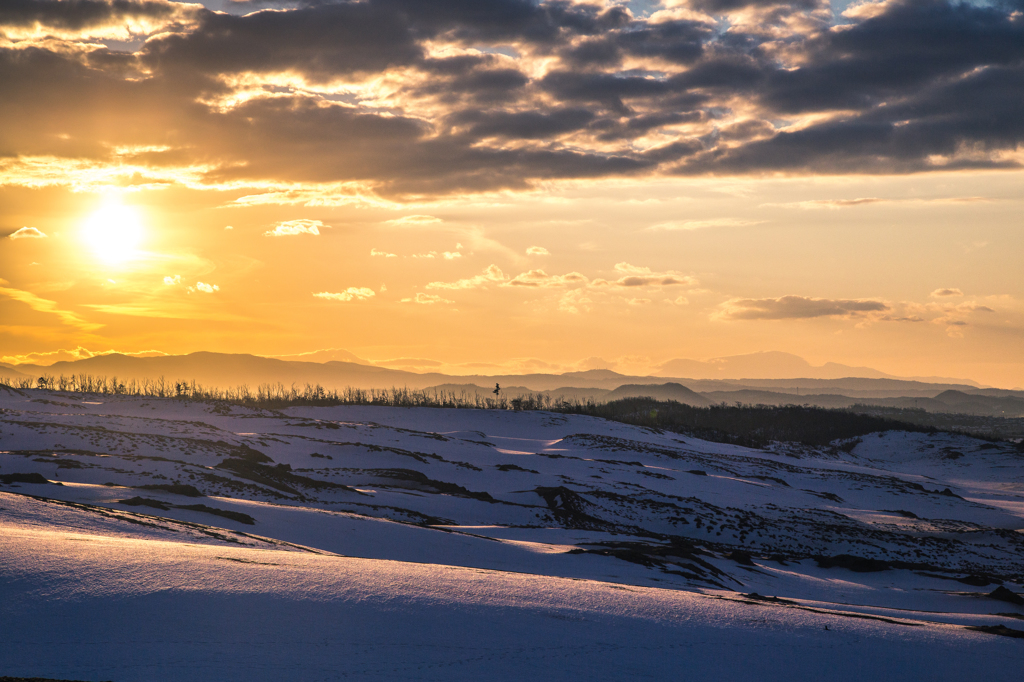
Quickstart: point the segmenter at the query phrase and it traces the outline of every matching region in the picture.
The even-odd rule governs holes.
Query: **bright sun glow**
[[[99,259],[110,264],[122,263],[137,257],[139,245],[142,239],[143,231],[137,210],[114,202],[103,206],[91,215],[84,225],[84,238]]]

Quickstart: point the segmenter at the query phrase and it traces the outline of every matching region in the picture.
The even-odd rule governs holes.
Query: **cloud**
[[[373,361],[375,365],[394,368],[413,369],[411,370],[422,369],[435,370],[442,367],[444,363],[433,359],[415,358],[396,358],[390,359]]]
[[[6,165],[53,158],[84,170],[47,175],[47,183],[132,181],[239,190],[239,196],[282,202],[376,201],[527,189],[552,181],[632,176],[775,174],[911,173],[970,168],[1019,168],[1024,130],[1019,104],[1024,93],[1024,30],[1019,1],[963,3],[950,0],[897,0],[860,4],[837,20],[819,0],[692,0],[662,4],[648,16],[602,2],[499,0],[495,3],[397,0],[274,2],[272,10],[232,13],[160,0],[8,1],[0,4],[0,81],[5,85],[0,110],[0,144]],[[112,31],[133,42],[113,49],[85,36]],[[434,216],[410,215],[386,223],[411,227],[440,221]],[[682,220],[657,227],[684,230],[715,226],[708,221]],[[317,234],[311,230],[289,231],[278,226],[271,235]],[[3,183],[29,182],[5,173]]]
[[[722,304],[715,316],[719,319],[732,320],[765,320],[802,319],[824,317],[850,317],[868,313],[889,311],[890,307],[884,302],[873,300],[829,299],[794,296],[784,296],[780,298],[750,299],[733,299]]]
[[[96,37],[110,37],[128,39],[133,32],[148,32],[157,30],[174,21],[187,21],[196,15],[196,6],[162,0],[79,0],[64,3],[41,0],[5,0],[0,6],[0,25],[10,37],[58,36],[75,38]]]
[[[277,224],[274,229],[264,233],[264,236],[276,237],[309,234],[316,236],[320,236],[320,230],[326,226],[320,220],[298,219],[297,220],[283,221]]]
[[[571,272],[564,275],[548,275],[544,270],[534,269],[520,274],[504,283],[500,286],[516,287],[556,288],[589,283],[589,279],[580,273],[576,272]]]
[[[924,309],[935,317],[930,321],[934,324],[945,326],[948,335],[959,338],[963,336],[963,328],[969,326],[969,322],[965,319],[976,313],[995,313],[994,309],[986,305],[981,304],[975,301],[965,301],[954,305],[935,302],[927,304]],[[951,294],[952,297],[959,294]]]
[[[924,318],[918,315],[885,315],[878,318],[883,321],[900,322],[909,322],[916,323],[925,321]]]
[[[696,286],[699,282],[694,278],[674,271],[656,272],[647,267],[635,266],[625,262],[620,262],[614,266],[615,271],[623,276],[611,283],[620,287],[667,286],[675,286],[679,285]]]
[[[411,303],[431,305],[440,303],[445,304],[455,303],[454,301],[440,297],[442,296],[421,293],[417,293],[414,297],[401,299],[401,303]]]
[[[189,294],[199,292],[209,294],[215,293],[220,290],[219,286],[206,283],[200,281],[194,286],[188,286],[186,290]],[[167,284],[167,280],[165,277],[165,284]]]
[[[531,111],[523,112],[492,112],[488,113],[477,111],[463,112],[453,118],[454,122],[468,126],[468,132],[481,138],[496,137],[520,139],[543,139],[578,130],[587,126],[595,117],[593,112],[579,108],[568,108],[542,112]]]
[[[890,200],[874,197],[864,197],[862,198],[840,200],[812,200],[779,204],[775,203],[763,204],[764,207],[788,208],[811,209],[840,209],[873,204],[890,202]]]
[[[573,368],[577,371],[600,370],[613,370],[617,368],[617,363],[597,356],[592,356],[576,362]]]
[[[165,352],[155,350],[133,351],[114,350],[100,351],[92,351],[80,346],[71,350],[62,349],[46,352],[34,352],[18,355],[0,356],[0,362],[12,364],[22,364],[29,363],[44,366],[48,366],[61,361],[75,361],[94,357],[114,354],[135,357],[159,357],[169,355]]]
[[[589,296],[586,289],[581,288],[568,291],[560,297],[558,304],[558,309],[563,312],[574,314],[578,314],[590,312],[593,301]]]
[[[841,199],[813,200],[785,203],[762,203],[760,207],[810,209],[828,209],[832,210],[849,208],[858,206],[876,204],[957,204],[990,202],[992,199],[985,197],[967,196],[969,197],[947,197],[927,199],[923,198],[900,198],[892,199],[873,197],[867,197],[851,199]]]
[[[173,277],[169,276],[164,276],[163,281],[164,285],[169,286],[173,286],[177,285],[181,283],[181,279],[180,275],[174,275]]]
[[[547,256],[551,254],[546,248],[539,246],[531,246],[526,249],[527,255]]]
[[[446,260],[453,260],[462,258],[463,254],[457,251],[452,252],[448,251],[441,252],[440,255],[436,250],[419,254],[413,254],[411,258],[424,259],[434,259],[439,256]],[[461,243],[456,247],[461,249]]]
[[[396,254],[372,248],[369,254],[374,257],[395,258]]]
[[[385,221],[385,224],[396,226],[419,226],[437,224],[443,222],[440,218],[428,215],[410,215],[399,218]]]
[[[12,240],[29,238],[27,239],[45,238],[48,236],[34,227],[23,227],[7,236]]]
[[[25,304],[35,311],[55,315],[65,324],[84,331],[91,331],[101,328],[103,325],[88,322],[75,313],[60,309],[55,301],[44,299],[26,291],[10,287],[0,286],[0,294]],[[0,285],[7,282],[0,280]]]
[[[655,224],[645,229],[652,231],[687,231],[718,227],[733,227],[753,225],[758,224],[759,221],[754,221],[725,218],[721,219],[672,221]]]
[[[956,297],[963,296],[963,292],[957,288],[940,288],[931,292],[930,296],[934,298],[945,297]]]
[[[482,274],[469,278],[460,279],[454,282],[432,282],[426,285],[428,289],[437,289],[454,290],[463,289],[486,288],[487,285],[506,281],[506,277],[502,271],[497,266],[492,264],[485,269]]]
[[[322,292],[313,294],[313,296],[321,299],[346,302],[353,301],[364,301],[376,295],[372,289],[364,287],[350,287],[344,291],[339,293]]]

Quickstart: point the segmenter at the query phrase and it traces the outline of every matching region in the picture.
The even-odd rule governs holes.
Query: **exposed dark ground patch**
[[[966,626],[966,629],[983,633],[1019,639],[1024,639],[1024,630],[1019,630],[1008,627],[1002,624],[978,626]]]
[[[198,489],[191,485],[185,484],[148,484],[134,487],[143,490],[158,490],[188,497],[205,497]]]
[[[38,473],[15,473],[0,475],[0,483],[6,484],[19,483],[46,484],[63,485],[59,482],[50,481]]]
[[[255,525],[255,519],[247,514],[240,512],[220,509],[202,504],[196,504],[192,505],[176,505],[176,508],[206,513],[218,516],[248,525]]]
[[[0,682],[86,682],[81,680],[70,680],[51,678],[44,678],[34,677],[30,678],[18,677],[0,676]]]

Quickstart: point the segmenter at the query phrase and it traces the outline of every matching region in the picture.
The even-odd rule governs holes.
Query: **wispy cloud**
[[[757,224],[761,221],[756,221],[727,218],[719,219],[693,220],[681,220],[664,222],[649,226],[646,230],[651,231],[688,231],[712,228],[737,227],[748,226]]]
[[[838,199],[810,200],[797,202],[781,203],[770,203],[762,204],[761,207],[780,208],[791,208],[808,210],[819,209],[841,209],[864,205],[883,203],[888,203],[890,200],[875,197],[862,197],[864,198],[846,199]]]
[[[958,297],[963,296],[962,290],[955,288],[940,288],[931,292],[930,296],[934,298],[949,297]]]
[[[402,303],[410,303],[430,305],[437,304],[449,304],[454,303],[454,301],[440,297],[442,296],[428,294],[420,292],[413,297],[400,299]]]
[[[859,206],[877,204],[955,204],[991,202],[992,198],[977,196],[967,197],[911,198],[893,198],[865,197],[849,199],[824,199],[782,203],[764,203],[759,206],[763,208],[788,208],[808,210],[821,209],[837,210],[851,208]]]
[[[175,275],[173,276],[165,276],[163,279],[163,284],[167,286],[175,286],[181,284],[181,279],[180,275]]]
[[[454,251],[444,251],[440,252],[433,250],[431,251],[412,254],[410,258],[431,260],[440,258],[449,261],[462,258],[463,254],[458,250]],[[371,249],[370,255],[376,257],[393,258],[397,257],[397,254],[375,249]],[[461,249],[462,245],[458,244],[456,248]]]
[[[213,285],[199,281],[195,286],[190,286],[186,289],[188,293],[192,293],[199,292],[209,294],[215,293],[221,289],[218,285]]]
[[[410,215],[399,218],[387,220],[385,224],[396,226],[421,226],[438,224],[443,222],[442,219],[429,215],[416,214],[418,215]]]
[[[306,234],[317,236],[321,234],[320,230],[326,227],[323,222],[319,220],[301,219],[285,221],[279,223],[271,230],[264,233],[265,236],[276,237],[301,235]]]
[[[454,282],[442,282],[438,281],[432,282],[426,285],[428,289],[440,289],[453,290],[481,288],[491,284],[504,282],[507,278],[498,266],[492,264],[486,268],[482,274],[469,278],[460,279]]]
[[[55,315],[65,324],[86,331],[92,331],[100,328],[104,325],[89,322],[73,312],[60,309],[55,301],[44,299],[29,292],[0,285],[0,294],[25,304],[35,311]],[[0,284],[6,284],[5,280],[0,280]]]
[[[80,346],[71,350],[63,349],[47,352],[35,352],[24,354],[1,356],[0,361],[11,364],[24,364],[29,363],[39,365],[48,366],[61,361],[75,361],[100,356],[115,354],[136,357],[152,357],[167,356],[165,352],[156,350],[130,351],[109,350],[105,351],[93,351]]]
[[[585,288],[569,290],[561,296],[558,302],[558,308],[560,311],[572,314],[578,314],[590,311],[593,301]]]
[[[546,248],[539,246],[531,246],[526,249],[527,255],[546,256],[550,255],[550,252]]]
[[[22,239],[34,239],[45,238],[48,236],[35,227],[23,227],[8,235],[8,238],[13,240]]]
[[[935,317],[930,320],[933,324],[944,326],[947,334],[954,338],[963,338],[966,327],[970,326],[968,320],[976,313],[995,313],[994,309],[989,306],[973,301],[965,301],[955,305],[936,302],[928,304],[922,308]]]
[[[316,293],[312,296],[327,300],[347,302],[352,301],[364,301],[375,296],[375,292],[372,289],[364,287],[350,287],[344,291],[339,293],[324,292]]]

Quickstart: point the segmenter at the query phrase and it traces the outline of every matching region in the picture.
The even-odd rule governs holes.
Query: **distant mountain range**
[[[979,386],[975,381],[942,377],[900,377],[867,367],[852,366],[830,362],[817,367],[797,355],[776,351],[767,351],[712,359],[704,361],[684,359],[674,359],[660,365],[653,375],[665,377],[685,377],[693,379],[776,379],[788,377],[796,377],[812,379],[876,378],[919,380],[932,383],[952,383]]]
[[[773,405],[803,404],[842,409],[856,403],[988,416],[1024,417],[1024,392],[985,388],[962,382],[936,382],[885,377],[697,379],[691,377],[629,376],[609,370],[593,370],[556,374],[488,375],[454,376],[436,372],[418,373],[343,360],[302,361],[238,354],[200,352],[181,356],[135,357],[114,354],[57,363],[46,367],[36,365],[0,366],[0,379],[23,380],[46,374],[51,376],[84,374],[129,380],[194,381],[207,387],[225,388],[246,385],[254,389],[262,384],[296,385],[319,384],[329,389],[406,387],[412,389],[433,389],[488,397],[498,383],[506,396],[541,393],[555,399],[605,402],[619,398],[645,396],[700,406],[722,403],[763,404]],[[760,362],[775,354],[758,354]],[[317,358],[346,351],[329,351]],[[733,369],[748,360],[736,360]],[[802,367],[797,362],[781,366]]]
[[[511,397],[539,393],[555,400],[607,402],[629,397],[648,397],[660,400],[673,400],[700,408],[717,404],[768,405],[806,405],[834,409],[841,409],[859,405],[922,410],[929,412],[973,415],[977,416],[1019,418],[1024,417],[1024,392],[1006,391],[996,395],[950,389],[938,391],[932,390],[930,396],[885,396],[889,391],[872,392],[867,390],[846,392],[865,394],[857,396],[841,394],[842,387],[833,387],[829,393],[767,391],[748,388],[697,392],[679,383],[672,382],[663,384],[625,384],[613,390],[604,389],[564,387],[552,390],[534,391],[522,386],[502,386],[504,394]],[[478,395],[483,398],[492,397],[490,388],[470,384],[444,384],[427,389],[450,392],[459,395]]]

